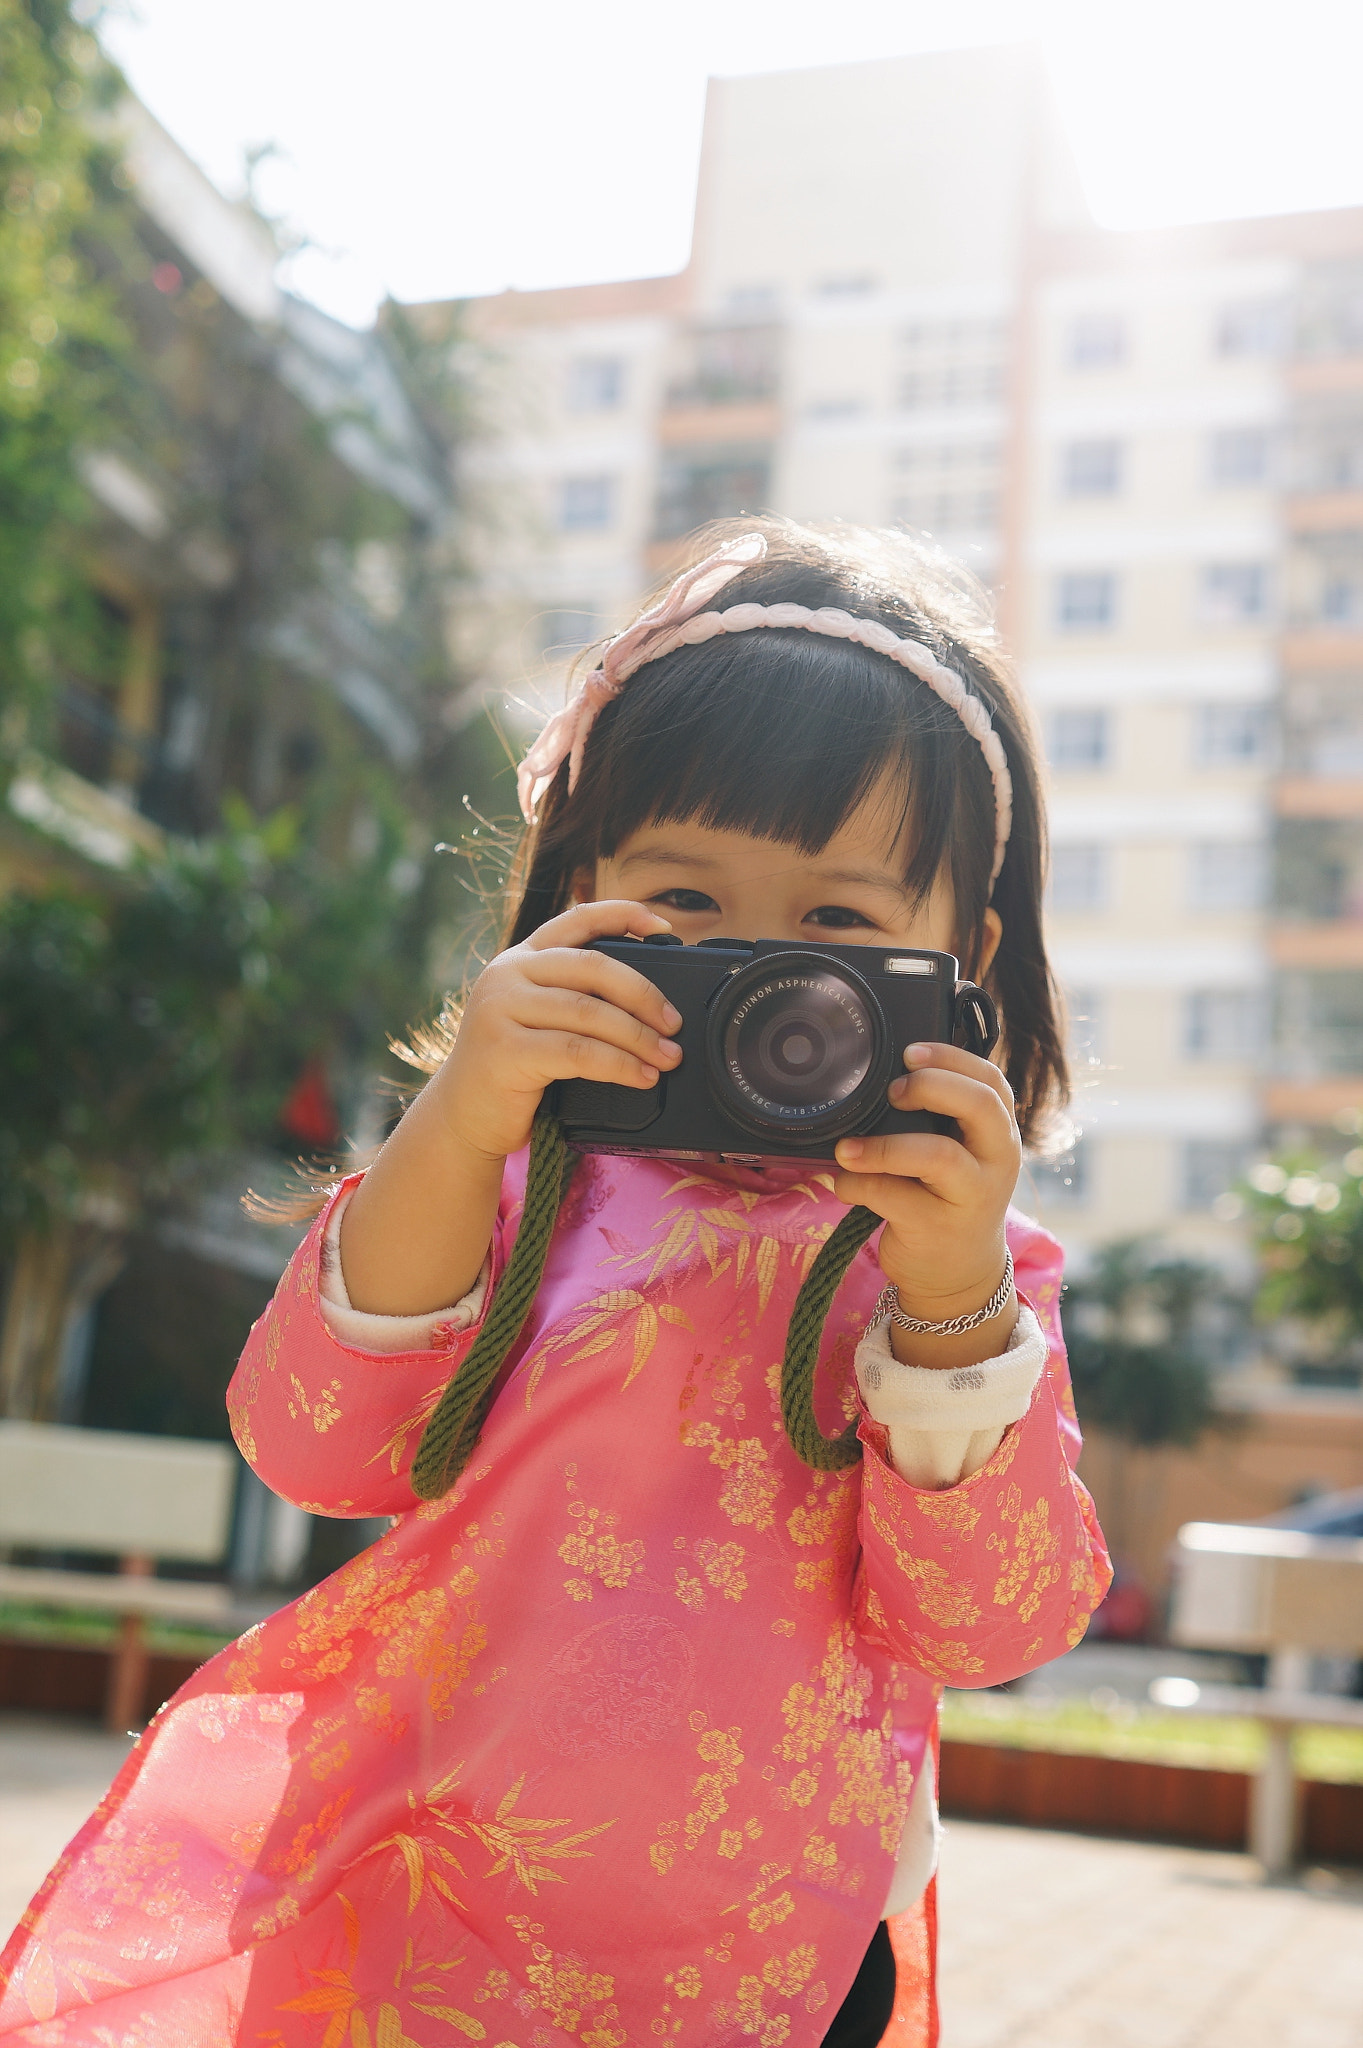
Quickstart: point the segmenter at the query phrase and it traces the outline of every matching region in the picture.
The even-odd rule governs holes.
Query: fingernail
[[[865,1149],[862,1141],[857,1139],[848,1139],[841,1142],[837,1149],[837,1155],[840,1160],[854,1160],[860,1157]]]
[[[669,1031],[675,1031],[682,1023],[681,1013],[669,1002],[664,1001],[663,1014],[665,1025]]]
[[[654,920],[656,924],[669,931],[673,928],[670,920],[654,912]]]
[[[892,1081],[888,1091],[892,1100],[902,1100],[907,1092],[909,1085],[909,1078],[905,1076]]]
[[[660,1078],[659,1069],[641,1063],[642,1073],[647,1083],[651,1086],[656,1084]]]
[[[660,1042],[660,1057],[667,1059],[670,1063],[675,1064],[682,1056],[682,1049],[673,1040],[665,1040]]]
[[[904,1059],[907,1065],[914,1066],[924,1065],[930,1062],[932,1055],[932,1047],[926,1043],[915,1043],[905,1048]]]

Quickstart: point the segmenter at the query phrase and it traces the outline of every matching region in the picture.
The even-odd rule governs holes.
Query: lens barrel
[[[747,963],[721,984],[712,998],[707,1023],[706,1056],[712,1090],[725,1111],[752,1134],[789,1143],[842,1136],[864,1121],[871,1106],[881,1107],[892,1069],[890,1036],[881,1006],[867,981],[847,965],[814,952],[790,950]]]

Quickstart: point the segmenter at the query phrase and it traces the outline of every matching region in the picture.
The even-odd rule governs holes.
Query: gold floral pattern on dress
[[[866,1504],[867,1519],[893,1559],[902,1577],[914,1587],[923,1611],[929,1620],[942,1627],[972,1626],[979,1620],[981,1611],[968,1580],[953,1583],[943,1565],[935,1559],[911,1555],[901,1545],[899,1531],[872,1500]]]
[[[286,1404],[291,1418],[296,1419],[300,1414],[311,1418],[315,1430],[321,1435],[341,1419],[342,1411],[337,1398],[342,1390],[342,1382],[338,1377],[315,1389],[310,1397],[300,1378],[292,1374],[289,1381],[293,1397]]]
[[[722,1437],[716,1425],[707,1421],[683,1422],[680,1441],[688,1448],[708,1448],[711,1462],[727,1474],[718,1499],[722,1510],[736,1526],[751,1526],[761,1532],[771,1526],[774,1516],[774,1504],[780,1490],[781,1478],[771,1467],[767,1450],[759,1438],[734,1439]]]
[[[614,1533],[620,1519],[616,1514],[588,1506],[581,1499],[569,1498],[568,1514],[576,1529],[559,1544],[557,1556],[581,1575],[563,1582],[570,1597],[576,1601],[592,1601],[594,1577],[604,1588],[623,1589],[644,1567],[645,1547],[641,1539],[621,1540]],[[576,1467],[568,1473],[571,1491]]]
[[[1038,1611],[1044,1591],[1060,1582],[1059,1537],[1050,1525],[1050,1503],[1043,1495],[1029,1509],[1023,1510],[1021,1490],[1015,1485],[1009,1487],[1001,1512],[1004,1529],[991,1532],[986,1547],[1000,1556],[999,1575],[992,1595],[996,1606],[1016,1606],[1019,1621],[1030,1621]],[[1011,1542],[1006,1532],[1009,1525],[1017,1531]]]
[[[506,1918],[520,1940],[530,1948],[532,1960],[525,1968],[525,1978],[538,2008],[544,2011],[552,2023],[568,2033],[576,2035],[590,2048],[622,2048],[627,2038],[625,2030],[618,2025],[619,2011],[614,2001],[615,1981],[611,1974],[591,1970],[579,1957],[557,1954],[539,1938],[546,1931],[542,1923],[531,1922],[524,1916],[510,1915]]]

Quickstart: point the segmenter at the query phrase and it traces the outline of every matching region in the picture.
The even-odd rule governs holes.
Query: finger
[[[682,1021],[679,1013],[653,981],[624,962],[596,952],[558,947],[527,953],[521,964],[527,980],[541,987],[575,990],[599,997],[668,1035],[676,1031]]]
[[[609,899],[598,902],[579,904],[549,921],[522,943],[531,952],[557,946],[582,947],[601,937],[631,935],[641,937],[672,929],[670,921],[639,903],[618,899]]]
[[[621,1048],[579,1032],[519,1027],[507,1048],[519,1069],[533,1074],[542,1086],[557,1080],[582,1079],[646,1089],[657,1085],[660,1069]]]
[[[961,1074],[929,1067],[891,1085],[889,1095],[893,1107],[899,1112],[926,1111],[955,1118],[967,1149],[985,1163],[998,1163],[1015,1152],[1019,1142],[1011,1108],[987,1085]]]
[[[586,991],[554,986],[540,987],[533,984],[524,985],[510,1011],[515,1022],[529,1029],[553,1031],[595,1039],[629,1053],[654,1068],[672,1069],[682,1058],[681,1049],[674,1040],[631,1013]]]
[[[948,1200],[964,1200],[979,1183],[980,1163],[958,1141],[938,1133],[906,1133],[844,1140],[837,1145],[836,1164],[862,1187],[883,1176],[890,1190],[908,1180],[920,1182]],[[878,1205],[859,1192],[857,1199],[873,1207]]]
[[[982,1058],[953,1045],[935,1042],[912,1044],[904,1049],[903,1064],[913,1073],[927,1068],[964,1074],[992,1088],[1011,1111],[1014,1105],[1013,1092],[1005,1074],[992,1060]]]

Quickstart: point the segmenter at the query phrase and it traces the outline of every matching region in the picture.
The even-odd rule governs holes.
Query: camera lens
[[[887,1035],[880,1007],[869,987],[847,967],[812,953],[776,954],[739,970],[716,995],[709,1022],[708,1049],[712,1084],[726,1109],[750,1130],[791,1140],[843,1134],[858,1121],[869,1099],[883,1089]]]

